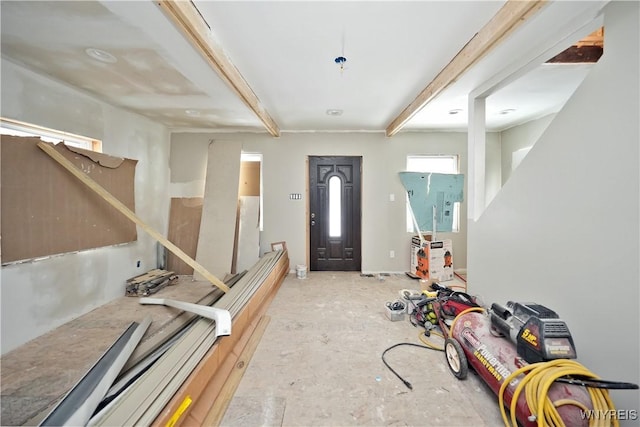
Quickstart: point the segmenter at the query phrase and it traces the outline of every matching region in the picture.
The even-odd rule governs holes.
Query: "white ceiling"
[[[504,1],[254,1],[193,1],[212,30],[213,35],[282,131],[383,131],[503,5]],[[175,129],[266,132],[260,120],[218,76],[152,0],[133,1],[1,1],[1,53],[4,58],[88,92],[112,104],[134,111]],[[601,25],[596,16],[607,1],[551,2],[405,124],[404,130],[466,129],[468,94],[481,88],[487,99],[487,124],[490,129],[503,129],[558,111],[589,71],[590,65],[540,64]],[[116,63],[102,63],[85,54],[87,48],[98,48],[116,56]],[[494,86],[521,68],[530,72],[495,92]],[[333,60],[339,56],[348,58],[343,71]],[[337,117],[326,115],[327,109],[342,109],[344,113]],[[509,114],[499,114],[506,109],[515,109]],[[457,114],[448,114],[451,109],[462,110]]]

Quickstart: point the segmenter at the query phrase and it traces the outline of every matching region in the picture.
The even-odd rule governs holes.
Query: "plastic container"
[[[386,312],[386,316],[392,321],[400,321],[404,320],[405,315],[406,311],[406,304],[401,301],[397,301],[393,304],[397,304],[401,305],[401,309],[399,306],[396,310],[388,305],[385,305]]]
[[[305,265],[297,265],[296,268],[296,277],[299,279],[305,279],[307,276],[307,266]]]

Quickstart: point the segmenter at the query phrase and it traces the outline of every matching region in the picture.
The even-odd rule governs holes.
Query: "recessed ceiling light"
[[[117,63],[117,58],[110,53],[100,49],[92,48],[85,49],[85,53],[90,57],[101,62],[108,63]]]
[[[200,116],[200,111],[193,109],[187,109],[186,111],[185,109],[185,114],[192,117],[196,117]]]
[[[504,115],[509,114],[516,111],[515,109],[506,109],[499,111],[500,116],[501,115]]]
[[[458,113],[462,112],[462,109],[451,109],[453,110],[449,110],[448,114],[453,115],[460,114]]]
[[[332,116],[340,116],[343,114],[343,110],[339,109],[328,109],[327,111],[326,109],[326,114]]]

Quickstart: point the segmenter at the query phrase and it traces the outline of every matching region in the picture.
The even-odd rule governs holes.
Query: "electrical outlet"
[[[394,200],[395,202],[395,195],[394,193],[390,193],[389,197],[389,201],[393,202]]]
[[[395,252],[394,250],[390,250],[389,255],[390,258],[395,258]]]

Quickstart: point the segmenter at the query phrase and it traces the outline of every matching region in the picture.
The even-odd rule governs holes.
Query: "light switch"
[[[392,192],[389,196],[389,201],[393,202],[394,200],[395,202],[395,194],[393,193]]]

